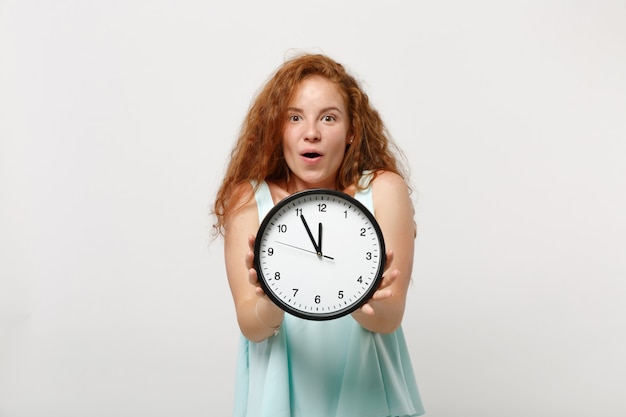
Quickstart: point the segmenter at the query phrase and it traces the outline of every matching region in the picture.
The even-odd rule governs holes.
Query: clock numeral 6
[[[320,295],[316,295],[314,301],[315,299],[315,303],[318,304],[321,302],[321,298]]]

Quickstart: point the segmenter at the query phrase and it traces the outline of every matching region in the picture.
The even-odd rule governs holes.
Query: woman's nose
[[[304,139],[308,141],[319,141],[321,138],[320,132],[317,126],[317,123],[313,122],[307,124]]]

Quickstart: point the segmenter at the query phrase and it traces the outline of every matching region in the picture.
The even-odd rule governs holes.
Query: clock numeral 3
[[[367,252],[366,254],[366,258],[367,260],[371,260],[372,258],[372,254],[371,252]]]

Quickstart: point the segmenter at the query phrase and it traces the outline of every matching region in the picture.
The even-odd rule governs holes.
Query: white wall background
[[[362,82],[410,160],[416,193],[419,232],[414,279],[404,325],[429,417],[626,416],[626,306],[626,2],[617,0],[561,1],[319,1],[306,4],[286,1],[138,0],[0,0],[0,417],[167,416],[223,416],[231,414],[237,329],[223,267],[221,241],[210,242],[209,208],[236,134],[252,96],[292,48],[329,54],[345,64]]]

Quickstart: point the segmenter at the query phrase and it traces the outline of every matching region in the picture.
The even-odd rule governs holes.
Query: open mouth
[[[304,156],[306,158],[313,159],[321,156],[321,154],[312,152],[308,152],[301,155]]]

